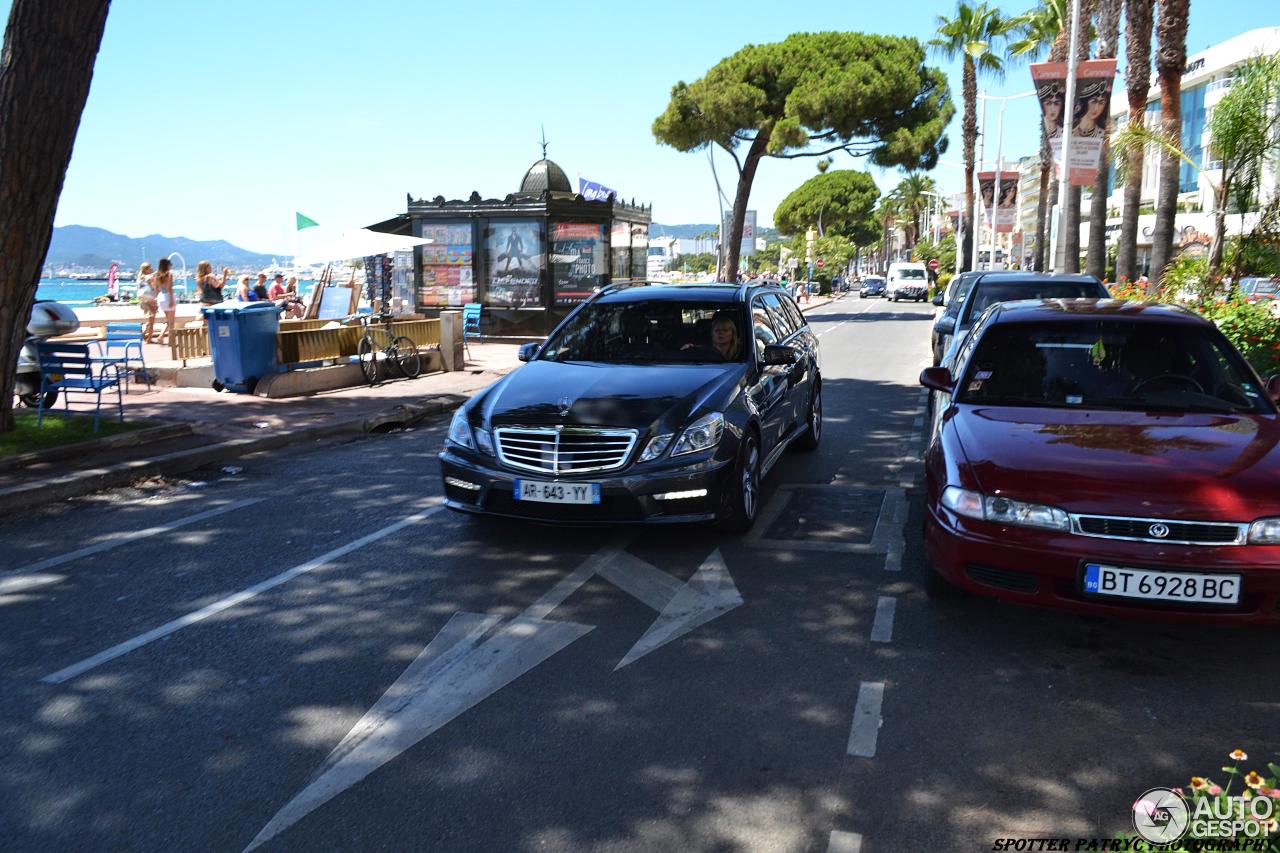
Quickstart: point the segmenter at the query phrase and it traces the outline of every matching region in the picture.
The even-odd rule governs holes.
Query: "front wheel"
[[[372,340],[368,337],[362,337],[358,346],[358,355],[361,369],[367,383],[372,386],[377,384],[378,376],[377,352],[374,347]]]
[[[394,339],[392,345],[391,362],[395,364],[402,375],[407,378],[415,378],[421,373],[421,358],[417,348],[413,341],[405,336],[399,336]]]
[[[759,511],[761,457],[758,442],[753,433],[745,432],[742,441],[734,474],[727,486],[733,492],[729,497],[730,514],[720,524],[725,530],[736,533],[744,533],[750,530],[755,521]]]

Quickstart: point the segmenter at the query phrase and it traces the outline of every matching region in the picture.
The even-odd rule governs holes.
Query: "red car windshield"
[[[1180,324],[1161,325],[1108,320],[1086,322],[996,325],[983,335],[965,369],[956,402],[973,404],[1147,411],[1271,413],[1275,411],[1264,392],[1231,345],[1208,330]]]

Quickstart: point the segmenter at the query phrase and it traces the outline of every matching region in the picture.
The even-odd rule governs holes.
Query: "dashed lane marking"
[[[881,596],[878,600],[870,638],[874,642],[886,643],[891,642],[896,608],[896,598]]]
[[[848,756],[871,758],[875,756],[879,730],[882,723],[882,709],[885,686],[883,682],[862,682],[860,686],[847,748]]]
[[[306,573],[325,567],[339,558],[420,522],[443,509],[442,505],[437,504],[427,509],[409,516],[311,560],[195,611],[185,615],[42,678],[42,682],[52,684],[63,683],[103,664],[157,640],[242,603],[262,593]]]
[[[862,838],[860,834],[836,830],[831,832],[827,853],[860,853],[862,845]]]

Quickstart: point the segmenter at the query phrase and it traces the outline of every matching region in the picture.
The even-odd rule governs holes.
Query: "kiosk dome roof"
[[[533,164],[526,173],[522,181],[520,193],[540,193],[546,190],[562,192],[572,192],[571,184],[565,172],[555,163],[546,159],[541,159]]]

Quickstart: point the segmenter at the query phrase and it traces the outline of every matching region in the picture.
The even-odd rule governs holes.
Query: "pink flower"
[[[1211,795],[1217,795],[1222,793],[1222,788],[1216,784],[1211,784],[1208,790]]]

